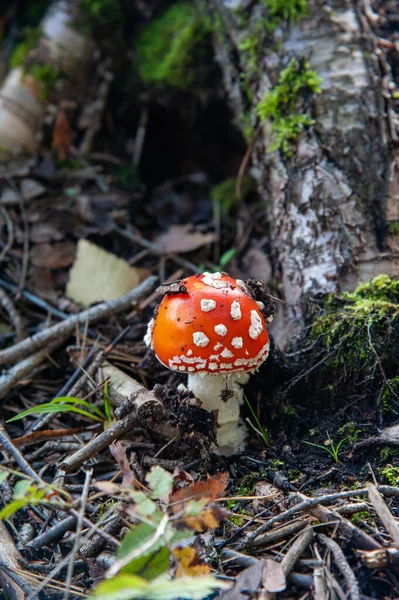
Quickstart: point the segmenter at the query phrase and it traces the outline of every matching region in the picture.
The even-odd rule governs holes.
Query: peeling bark
[[[252,32],[261,18],[267,18],[265,2],[235,2],[235,11],[228,7],[233,3],[223,0],[210,0],[209,5],[212,18],[218,20],[214,38],[215,54],[222,71],[225,88],[237,125],[242,127],[245,110],[256,127],[255,107],[264,94],[277,83],[280,71],[286,67],[291,57],[305,58],[322,79],[322,93],[307,100],[307,111],[315,120],[315,125],[300,135],[293,158],[286,159],[278,152],[266,153],[272,138],[270,122],[261,123],[252,157],[251,174],[256,178],[269,220],[274,271],[285,304],[275,322],[274,333],[277,343],[282,345],[304,326],[305,298],[318,294],[352,289],[359,283],[381,273],[399,277],[399,239],[389,235],[389,224],[399,222],[399,199],[398,156],[394,148],[397,123],[392,123],[392,111],[387,115],[386,99],[387,73],[383,73],[380,54],[376,50],[378,40],[370,26],[370,15],[365,13],[361,3],[359,9],[349,2],[335,1],[328,8],[324,2],[309,1],[310,15],[289,30],[277,29],[274,33],[274,43],[265,35],[257,51],[257,73],[248,73],[248,61],[241,44]],[[242,77],[253,94],[253,100],[248,106]],[[239,18],[238,3],[245,12],[245,27]]]

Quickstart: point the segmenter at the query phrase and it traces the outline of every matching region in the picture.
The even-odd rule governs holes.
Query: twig
[[[3,374],[0,378],[0,399],[5,397],[20,381],[30,375],[34,369],[47,359],[51,353],[63,343],[65,338],[61,335],[58,339],[52,340],[48,347],[33,354],[22,360]]]
[[[5,291],[0,287],[0,303],[8,314],[11,322],[15,328],[16,336],[16,340],[19,341],[24,337],[24,329],[21,317],[15,307],[11,299]]]
[[[10,454],[23,472],[30,477],[35,481],[39,483],[43,483],[41,479],[10,440],[4,430],[0,430],[0,443],[2,444],[3,448],[2,452],[6,452]]]
[[[301,519],[285,526],[279,527],[272,531],[263,535],[258,536],[251,544],[251,549],[255,549],[262,548],[269,545],[293,535],[297,533],[306,527],[310,522],[306,519]]]
[[[4,247],[0,253],[0,265],[12,247],[14,242],[14,228],[12,220],[8,212],[5,207],[0,207],[0,214],[4,219],[6,224],[7,230],[7,241]]]
[[[61,311],[44,300],[29,292],[25,290],[21,290],[20,295],[27,299],[31,303],[49,313],[54,315],[63,320],[69,318],[70,315]],[[4,279],[0,279],[0,286],[8,291],[12,292],[17,293],[18,287]]]
[[[11,363],[21,359],[38,350],[55,339],[61,337],[65,339],[72,334],[76,326],[84,324],[86,321],[93,322],[125,309],[133,303],[139,300],[149,292],[154,285],[156,280],[156,276],[150,276],[137,287],[126,294],[112,301],[101,303],[70,317],[66,320],[52,326],[17,344],[6,350],[0,351],[0,364]]]
[[[107,447],[115,440],[121,439],[131,432],[133,428],[139,424],[149,427],[154,427],[156,423],[161,422],[165,415],[165,409],[154,393],[144,388],[137,383],[137,392],[131,397],[116,411],[116,415],[122,418],[114,423],[106,430],[93,439],[67,459],[61,464],[61,468],[67,472],[73,471],[82,465],[86,461],[95,456],[101,451]],[[171,434],[176,435],[176,429],[174,429]]]
[[[336,564],[339,570],[345,579],[349,589],[351,597],[351,600],[360,600],[360,593],[357,580],[344,554],[339,545],[334,540],[323,534],[318,534],[318,539],[332,552]]]
[[[10,600],[25,600],[27,591],[23,581],[19,576],[13,575],[13,570],[19,570],[21,557],[4,523],[0,521],[0,586]]]
[[[76,533],[72,549],[69,555],[69,560],[65,582],[66,588],[64,595],[64,600],[69,600],[70,594],[71,592],[70,587],[74,570],[74,562],[80,543],[80,538],[83,525],[83,520],[87,503],[93,470],[89,469],[86,473],[84,485],[81,496],[81,501],[78,518],[77,519]]]
[[[362,488],[357,490],[352,490],[330,494],[313,498],[309,498],[305,500],[276,516],[272,518],[254,531],[240,544],[235,548],[239,551],[251,544],[256,537],[272,528],[274,524],[282,520],[284,520],[299,512],[307,510],[319,504],[323,504],[355,496],[364,496],[368,495],[368,488]],[[399,488],[392,486],[378,486],[378,489],[383,493],[388,495],[399,496]]]
[[[309,527],[298,537],[282,560],[281,565],[283,571],[286,578],[287,578],[296,563],[303,553],[308,547],[312,541],[313,537],[313,529]],[[274,592],[266,592],[262,595],[262,599],[267,600],[272,600],[276,597]]]
[[[369,482],[367,485],[369,499],[381,521],[386,529],[389,533],[391,537],[396,548],[399,549],[399,530],[398,525],[375,485]]]

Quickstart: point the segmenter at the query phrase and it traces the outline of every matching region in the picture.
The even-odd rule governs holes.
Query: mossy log
[[[225,88],[237,125],[254,145],[251,172],[256,179],[268,215],[275,277],[285,302],[274,325],[274,336],[281,346],[303,327],[305,299],[309,296],[354,289],[358,284],[385,272],[396,279],[399,275],[399,183],[397,155],[398,126],[390,89],[395,89],[388,63],[378,42],[379,16],[371,11],[367,3],[360,3],[357,8],[343,0],[330,2],[287,0],[277,3],[273,0],[209,0],[207,6],[213,25],[213,41],[216,58],[221,68]],[[305,69],[314,76],[313,85],[303,84]],[[284,72],[291,67],[292,73]]]

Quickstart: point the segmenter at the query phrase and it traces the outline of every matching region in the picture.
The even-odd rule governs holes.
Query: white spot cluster
[[[216,307],[216,301],[212,299],[201,299],[200,304],[201,310],[204,312],[208,312],[214,310]]]
[[[202,282],[207,285],[216,289],[221,289],[229,286],[229,282],[226,281],[222,279],[222,273],[218,272],[214,273],[204,272],[202,279]]]
[[[243,338],[241,337],[234,337],[231,343],[234,348],[239,349],[243,347]]]
[[[193,333],[193,340],[195,345],[199,347],[206,347],[209,343],[210,341],[208,337],[202,332],[197,332]]]
[[[227,327],[223,324],[219,324],[214,327],[214,329],[215,333],[220,336],[222,337],[226,336],[227,332]]]
[[[237,301],[233,301],[231,306],[230,313],[230,314],[234,321],[235,320],[240,320],[242,316],[240,303]]]
[[[224,348],[224,349],[221,354],[222,357],[225,358],[233,358],[234,355],[233,354],[228,348]]]
[[[149,322],[148,324],[146,333],[143,339],[147,347],[153,348],[153,344],[152,342],[154,325],[155,322],[153,317]]]
[[[263,330],[263,326],[261,317],[258,314],[255,310],[251,310],[251,324],[249,330],[249,335],[253,340],[257,339]]]

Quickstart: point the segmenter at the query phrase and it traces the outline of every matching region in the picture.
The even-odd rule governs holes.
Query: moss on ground
[[[317,348],[322,347],[327,353],[322,360],[322,370],[325,375],[323,389],[337,395],[344,384],[348,396],[363,393],[374,393],[384,404],[383,408],[387,410],[399,401],[399,379],[397,375],[399,356],[397,349],[399,334],[399,281],[391,279],[388,275],[382,274],[367,282],[362,284],[353,292],[347,292],[339,296],[329,295],[324,303],[323,314],[314,321],[310,333],[310,341]]]
[[[209,22],[193,3],[179,2],[171,6],[157,18],[144,27],[136,39],[134,45],[135,61],[134,65],[138,75],[143,82],[159,88],[171,87],[181,89],[187,89],[193,82],[194,76],[191,68],[193,64],[199,45],[205,40],[210,28]]]
[[[266,92],[263,98],[256,107],[257,114],[261,121],[271,118],[271,127],[273,135],[273,141],[267,152],[271,152],[280,149],[287,158],[293,155],[293,144],[297,139],[302,130],[306,127],[314,124],[314,120],[304,112],[300,110],[300,103],[304,96],[313,93],[317,94],[321,92],[320,86],[321,80],[315,71],[311,69],[309,63],[292,58],[289,64],[280,74],[278,84],[272,89]]]
[[[267,27],[269,33],[273,33],[276,28],[283,23],[287,23],[291,26],[308,16],[309,12],[308,0],[261,0],[261,3],[266,6],[268,10]]]

